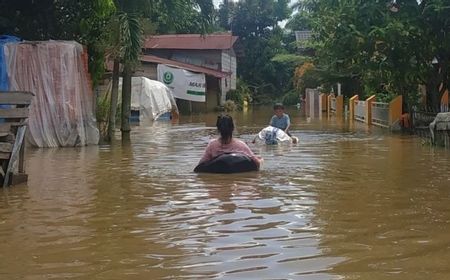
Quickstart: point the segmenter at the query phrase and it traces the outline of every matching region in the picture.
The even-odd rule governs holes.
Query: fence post
[[[331,99],[332,99],[334,95],[333,94],[329,94],[327,97],[327,114],[329,118],[331,115]]]
[[[350,120],[354,120],[355,116],[355,102],[359,100],[359,96],[358,95],[354,95],[354,96],[350,98],[349,103],[349,109],[350,117],[349,115]]]
[[[389,126],[392,127],[396,122],[400,120],[403,112],[402,111],[402,103],[403,103],[402,99],[403,99],[401,95],[400,95],[395,98],[389,103]]]
[[[344,115],[344,99],[343,95],[340,95],[336,97],[336,116],[339,117],[343,117]]]
[[[305,91],[305,102],[304,104],[305,108],[305,112],[306,116],[309,116],[309,108],[310,104],[309,90],[308,87]]]
[[[325,93],[321,93],[319,99],[319,110],[322,115],[323,112],[327,112],[328,108],[327,103],[327,95]]]
[[[448,112],[449,110],[449,94],[448,89],[443,95],[441,99],[441,112]]]
[[[372,102],[375,102],[375,95],[373,95],[366,99],[366,115],[365,120],[367,124],[367,125],[371,125],[372,121]]]

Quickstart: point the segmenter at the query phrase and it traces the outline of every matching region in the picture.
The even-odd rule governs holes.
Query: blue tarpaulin
[[[12,36],[4,35],[0,35],[0,91],[6,91],[9,89],[9,85],[8,78],[6,62],[3,48],[4,44],[9,43],[19,42],[20,40],[19,38]]]

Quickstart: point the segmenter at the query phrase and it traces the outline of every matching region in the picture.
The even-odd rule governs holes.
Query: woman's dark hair
[[[220,140],[222,144],[227,144],[231,142],[233,132],[234,128],[234,123],[232,117],[228,115],[221,115],[219,116],[218,116],[216,125],[218,130],[219,131],[221,136]]]

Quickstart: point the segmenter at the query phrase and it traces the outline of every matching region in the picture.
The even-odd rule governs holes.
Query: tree
[[[440,102],[444,93],[449,90],[450,86],[450,35],[448,31],[450,30],[450,23],[449,19],[450,13],[450,5],[448,1],[442,0],[423,0],[420,4],[421,17],[420,19],[423,37],[425,39],[423,47],[423,56],[421,60],[421,66],[427,70],[424,76],[424,80],[427,87],[427,102],[434,111],[439,111]]]
[[[271,60],[278,54],[287,53],[283,43],[284,37],[284,32],[278,25],[279,22],[289,17],[291,11],[288,6],[288,1],[284,0],[245,0],[235,3],[226,0],[220,7],[219,12],[219,19],[221,27],[232,29],[233,35],[239,36],[239,43],[243,46],[244,52],[244,57],[238,57],[238,76],[254,89],[254,101],[264,102],[263,97],[266,96],[265,100],[273,100],[268,98],[269,95],[274,96],[284,92],[290,87],[291,73],[287,75],[279,75],[285,69],[279,63]]]
[[[131,86],[132,74],[142,49],[143,35],[143,20],[144,18],[155,24],[158,30],[162,30],[166,31],[171,30],[177,31],[182,30],[187,26],[194,27],[203,32],[207,31],[211,21],[211,13],[213,10],[213,5],[211,0],[121,0],[116,2],[118,12],[116,21],[118,25],[112,29],[112,37],[116,39],[117,44],[116,49],[115,65],[114,69],[118,70],[117,64],[119,60],[123,65],[122,107],[121,125],[122,139],[126,139],[129,137],[130,127],[129,120],[131,112]],[[114,110],[113,105],[117,104],[115,93],[111,101],[111,108],[109,130],[108,135],[112,136],[114,127]],[[117,92],[118,81],[113,81],[113,91]],[[117,73],[114,73],[113,80],[118,78]]]
[[[99,39],[104,32],[104,28],[110,16],[114,13],[115,9],[113,0],[90,0],[80,1],[62,0],[56,1],[48,0],[38,1],[26,0],[16,1],[0,0],[0,34],[12,34],[27,40],[75,40],[87,46],[89,55],[89,70],[95,84],[103,73],[104,48]]]
[[[366,94],[376,93],[382,90],[391,95],[403,95],[410,105],[419,84],[426,84],[428,89],[428,100],[430,106],[437,110],[444,90],[448,90],[450,41],[447,30],[450,28],[448,18],[450,8],[447,1],[441,0],[418,1],[414,0],[382,1],[355,1],[351,0],[333,1],[303,0],[301,5],[312,20],[312,25],[314,33],[314,45],[316,49],[316,64],[319,71],[331,73],[335,78],[340,76],[344,79],[350,79],[362,85]],[[432,63],[433,59],[437,62],[434,67]]]

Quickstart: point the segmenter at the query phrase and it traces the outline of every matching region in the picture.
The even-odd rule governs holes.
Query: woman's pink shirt
[[[259,163],[258,159],[246,144],[242,141],[237,139],[233,139],[229,144],[222,144],[219,139],[213,139],[208,145],[205,150],[204,154],[200,160],[200,163],[206,161],[210,160],[222,154],[229,153],[239,153],[244,154],[248,156],[257,163]]]

